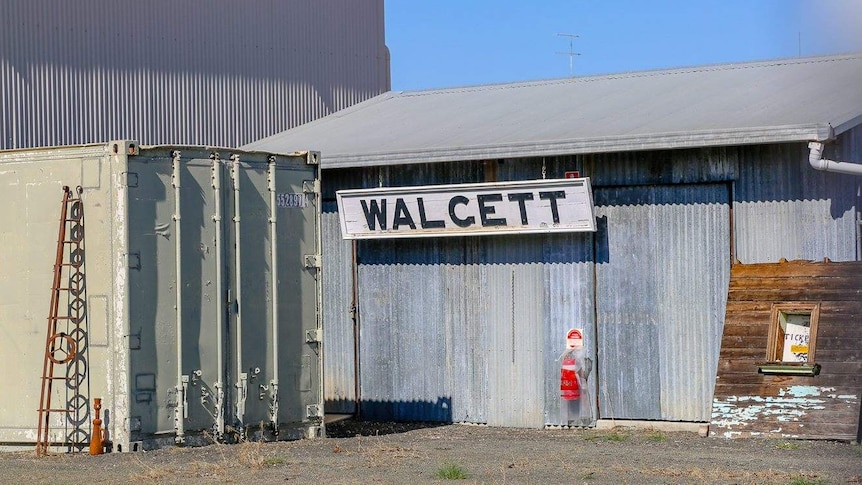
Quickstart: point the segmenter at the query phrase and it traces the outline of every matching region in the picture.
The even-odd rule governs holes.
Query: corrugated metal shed
[[[218,146],[238,146],[326,115],[389,90],[389,61],[384,39],[383,0],[259,0],[236,2],[217,0],[115,2],[103,0],[54,1],[50,0],[5,0],[0,3],[0,149],[89,143],[128,137],[147,144],[188,144]]]
[[[281,152],[311,145],[322,152],[324,168],[556,155],[707,146],[736,145],[827,139],[859,124],[862,113],[862,54],[709,66],[496,85],[409,92],[388,92],[337,114],[250,144],[247,148]]]

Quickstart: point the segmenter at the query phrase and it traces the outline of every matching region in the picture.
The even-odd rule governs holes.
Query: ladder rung
[[[52,380],[70,380],[73,378],[62,376],[64,377],[54,376],[44,376],[43,379]]]
[[[66,316],[57,316],[55,317],[48,317],[48,320],[66,320],[73,319],[76,317]]]
[[[73,410],[67,409],[40,409],[37,411],[42,412],[73,412]]]

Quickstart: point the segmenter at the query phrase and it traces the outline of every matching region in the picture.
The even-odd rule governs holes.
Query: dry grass
[[[812,484],[823,483],[815,473],[796,471],[792,473],[776,470],[740,471],[725,471],[697,468],[659,467],[637,469],[646,476],[650,476],[680,479],[689,479],[694,482],[717,481],[727,481],[733,483],[793,483],[801,477],[806,480],[810,479]],[[617,471],[632,471],[618,467]]]
[[[237,445],[237,452],[238,462],[246,467],[255,468],[261,468],[265,463],[266,459],[262,451],[263,442],[259,441],[254,442],[246,441]]]

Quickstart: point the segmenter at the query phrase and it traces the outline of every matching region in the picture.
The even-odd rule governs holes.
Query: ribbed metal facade
[[[712,391],[724,319],[725,299],[730,267],[730,249],[729,190],[726,184],[642,186],[595,189],[597,212],[603,223],[602,230],[596,235],[598,340],[599,380],[599,405],[604,418],[688,421],[705,421],[710,417]]]
[[[188,144],[235,147],[292,128],[389,90],[389,54],[384,44],[383,0],[258,0],[238,2],[219,0],[118,2],[105,0],[62,2],[46,0],[9,0],[0,4],[0,149],[77,144],[124,138],[136,139],[145,144]]]
[[[352,242],[341,240],[340,227],[334,203],[324,203],[324,211],[321,218],[322,237],[326,244],[326,249],[323,253],[322,278],[325,283],[323,307],[324,311],[324,366],[325,370],[324,391],[327,413],[355,413],[355,358],[353,324],[351,313],[353,287]]]
[[[856,260],[858,197],[861,178],[813,171],[803,144],[786,144],[434,164],[324,171],[324,197],[341,188],[417,185],[562,177],[570,169],[591,177],[600,225],[596,234],[544,235],[361,241],[358,246],[361,412],[366,418],[469,422],[530,428],[559,424],[559,361],[567,328],[583,326],[594,370],[588,384],[590,395],[598,397],[599,418],[707,422],[709,417],[723,323],[731,257],[747,262],[798,258]],[[831,157],[860,160],[859,129],[842,134]],[[327,375],[349,380],[353,354],[327,355]],[[343,245],[332,213],[324,247]],[[349,263],[334,256],[350,254],[342,250],[326,260],[347,278]],[[349,342],[353,325],[327,328],[327,335],[343,333],[335,340]],[[337,294],[326,295],[327,305],[339,304]],[[325,325],[342,318],[325,316]]]
[[[770,263],[785,259],[853,261],[859,257],[857,248],[860,177],[815,171],[808,164],[808,147],[800,145],[773,145],[750,147],[741,150],[738,179],[735,187],[734,216],[736,223],[736,258],[743,263]],[[840,137],[829,155],[846,156],[842,160],[862,161],[862,151],[858,142],[859,127]]]

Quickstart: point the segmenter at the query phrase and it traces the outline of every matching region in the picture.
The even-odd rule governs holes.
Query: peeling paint
[[[126,205],[128,194],[120,173],[126,170],[128,161],[126,157],[121,157],[122,166],[114,176],[114,184],[117,189],[115,200],[114,217],[113,240],[115,261],[114,274],[114,309],[112,333],[109,337],[114,349],[112,358],[108,359],[107,386],[109,395],[113,398],[113,408],[114,416],[112,430],[115,443],[127,450],[130,437],[127,425],[129,414],[129,384],[127,379],[119,376],[128,376],[129,370],[128,341],[127,293],[128,263],[125,218],[127,214]]]
[[[833,402],[840,401],[855,406],[858,400],[857,395],[837,394],[835,387],[799,386],[792,386],[778,390],[778,397],[764,396],[729,396],[721,400],[714,399],[711,426],[720,429],[728,429],[722,435],[728,438],[744,436],[756,436],[764,433],[744,430],[761,420],[766,419],[790,424],[795,428],[801,429],[805,427],[806,416],[813,412],[827,409],[827,405],[834,406]],[[783,426],[765,433],[786,438],[797,438],[799,434],[785,433]]]
[[[836,388],[819,388],[815,386],[792,386],[789,388],[779,390],[779,396],[784,396],[788,394],[795,397],[800,398],[811,396],[820,396],[824,392],[834,392]]]

